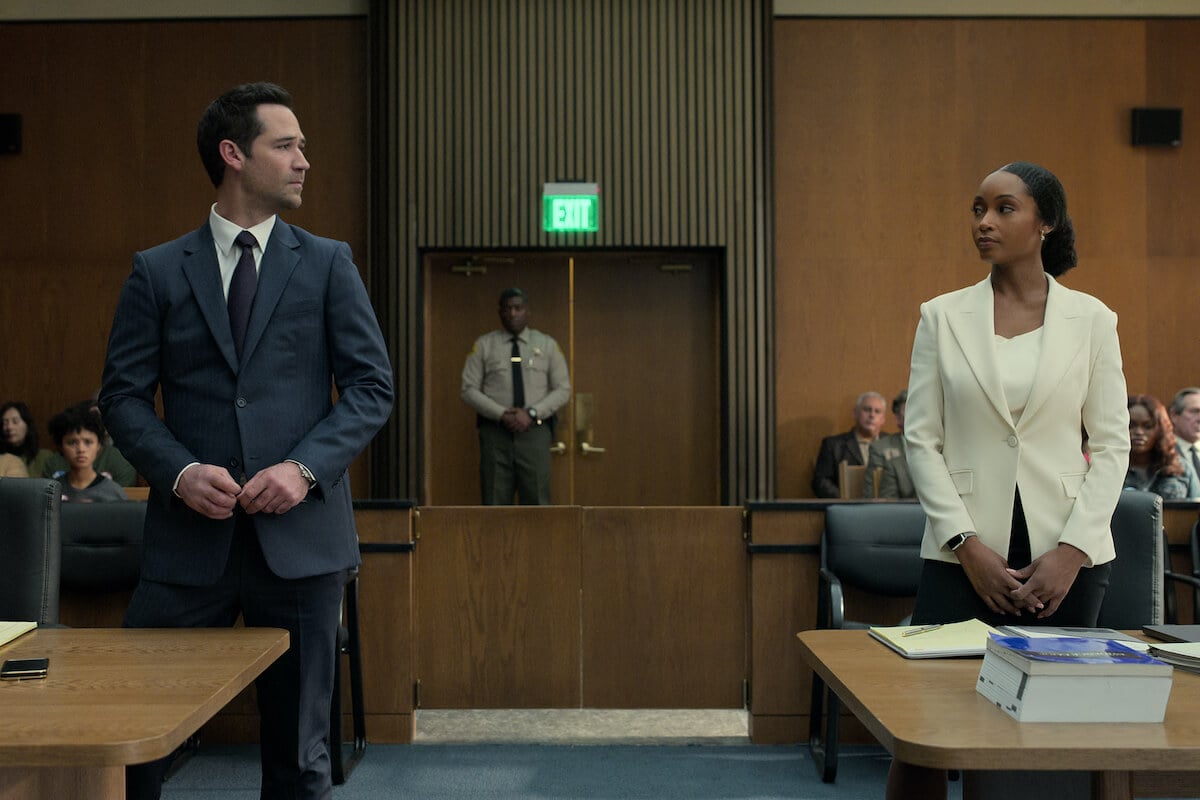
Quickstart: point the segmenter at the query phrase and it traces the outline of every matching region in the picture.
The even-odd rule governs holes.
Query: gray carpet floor
[[[839,775],[836,784],[821,784],[806,751],[794,746],[716,745],[626,745],[447,744],[371,745],[345,785],[334,788],[334,799],[401,798],[408,800],[457,800],[464,797],[492,800],[819,800],[881,800],[889,761],[881,747],[845,747],[839,762]],[[257,748],[246,746],[204,746],[166,785],[162,796],[168,800],[258,800]],[[960,797],[957,783],[952,785],[951,800]]]

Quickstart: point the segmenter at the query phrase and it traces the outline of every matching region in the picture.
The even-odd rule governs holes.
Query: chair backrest
[[[59,620],[61,486],[57,481],[39,478],[2,478],[0,482],[0,557],[0,619],[19,621],[31,620],[43,624],[57,624]]]
[[[142,501],[119,501],[98,503],[66,503],[62,505],[62,587],[106,591],[132,588],[138,581],[142,561],[143,533],[147,503]]]
[[[844,583],[877,594],[889,596],[915,596],[920,579],[923,563],[919,553],[925,525],[925,515],[919,503],[882,502],[831,506],[826,509],[824,534],[822,538],[822,563]]]
[[[1111,524],[1116,554],[1098,621],[1100,627],[1135,630],[1146,624],[1161,624],[1163,620],[1164,600],[1164,569],[1162,499],[1158,494],[1142,491],[1123,491],[1120,496]]]
[[[858,499],[863,497],[863,490],[867,467],[863,465],[852,465],[845,461],[839,462],[838,485],[841,499]]]

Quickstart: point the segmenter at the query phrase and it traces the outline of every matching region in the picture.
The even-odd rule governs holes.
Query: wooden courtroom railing
[[[826,507],[835,503],[888,501],[752,501],[744,508],[429,507],[417,510],[410,501],[363,501],[355,504],[363,559],[360,582],[360,617],[368,739],[379,742],[411,742],[416,701],[426,708],[727,708],[748,707],[751,740],[756,743],[800,742],[807,738],[809,671],[802,666],[795,633],[814,627],[820,540]],[[129,595],[63,597],[62,621],[77,626],[118,626]],[[257,731],[252,697],[244,694],[204,729],[208,741],[253,741]],[[1186,544],[1200,504],[1168,502],[1165,517],[1175,569],[1188,571]],[[910,601],[871,599],[848,592],[848,611],[860,619],[898,620],[909,612]],[[849,721],[843,725],[843,739],[866,741],[869,734]],[[1181,595],[1180,622],[1191,622],[1191,601]]]

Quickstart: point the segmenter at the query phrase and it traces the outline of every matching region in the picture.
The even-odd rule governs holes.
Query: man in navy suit
[[[256,682],[261,717],[262,798],[329,798],[331,790],[327,736],[341,598],[346,571],[360,564],[347,469],[387,419],[393,403],[392,374],[382,334],[347,244],[317,237],[278,218],[278,212],[298,208],[309,164],[304,155],[305,140],[285,89],[268,83],[240,85],[211,103],[197,129],[200,154],[217,193],[205,225],[178,239],[135,255],[132,273],[123,287],[110,335],[100,406],[117,445],[151,485],[142,572],[124,621],[130,628],[231,626],[240,613],[247,625],[283,627],[290,633],[290,650]],[[158,798],[167,760],[129,768],[127,796]],[[156,415],[156,392],[161,392],[163,418]]]

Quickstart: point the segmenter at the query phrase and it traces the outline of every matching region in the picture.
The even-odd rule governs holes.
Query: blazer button
[[[1018,444],[1018,440],[1015,434],[1010,434],[1007,439],[1007,442],[1010,447],[1016,447]]]
[[[240,466],[240,460],[235,457],[230,460],[230,467],[236,468]]]
[[[246,407],[247,403],[246,399],[242,397],[238,397],[236,401],[236,405],[240,408]]]

